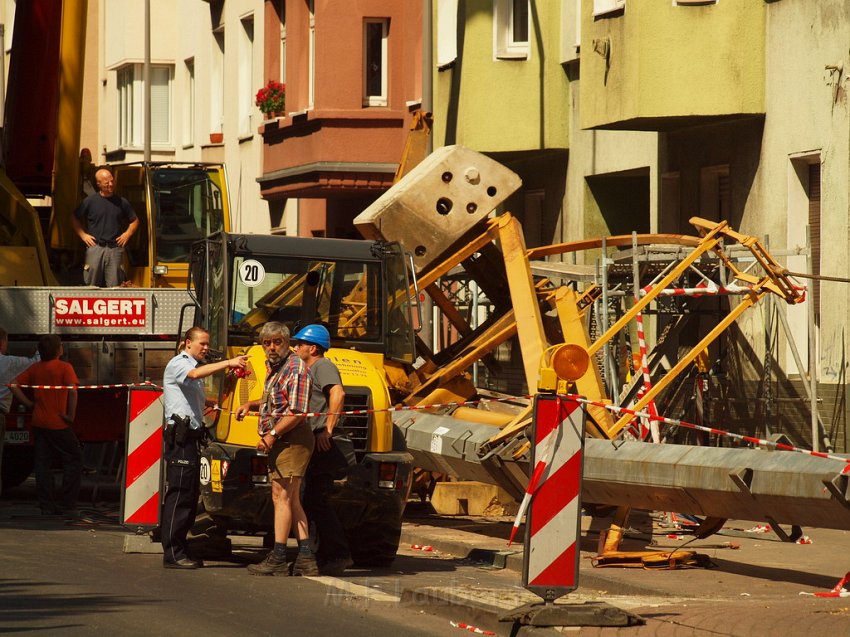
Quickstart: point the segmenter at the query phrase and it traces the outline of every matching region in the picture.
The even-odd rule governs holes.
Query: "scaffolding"
[[[585,250],[562,251],[563,246],[546,246],[527,251],[540,298],[562,285],[577,291],[598,289],[586,321],[593,342],[629,313],[636,303],[666,278],[665,287],[654,291],[654,300],[635,315],[637,319],[602,344],[593,356],[608,395],[614,405],[634,406],[651,385],[678,362],[680,344],[705,333],[730,313],[731,298],[751,296],[757,269],[778,267],[761,247],[753,251],[751,238],[732,233],[744,243],[720,241],[718,253],[703,251],[694,259],[695,242],[671,235],[639,236],[604,238],[577,246]],[[776,294],[766,294],[761,304],[763,344],[760,365],[752,365],[758,378],[748,380],[755,390],[745,399],[757,406],[746,433],[777,440],[789,435],[798,444],[804,440],[803,432],[778,424],[785,412],[807,406],[811,413],[811,449],[832,451],[837,427],[827,428],[820,413],[813,354],[814,324],[808,321],[809,364],[804,364],[796,338]],[[756,349],[737,329],[732,335],[724,334],[680,378],[656,399],[667,414],[720,425],[728,422],[735,404],[727,389],[730,383],[742,381],[742,362],[728,360],[730,350],[739,353],[743,344],[750,350],[745,358],[752,359]],[[498,313],[494,303],[462,266],[448,272],[435,283],[474,332]],[[471,367],[472,382],[480,389],[497,392],[532,393],[523,383],[518,339],[514,337],[495,348],[490,365],[478,360]],[[448,348],[463,335],[436,305],[433,318],[435,351]],[[691,431],[667,433],[678,442],[720,446],[728,442]],[[786,344],[801,379],[796,383],[779,368],[779,345]],[[805,257],[811,252],[808,246],[771,252],[776,258]],[[805,287],[794,281],[792,290],[777,289],[788,297],[804,295]],[[561,260],[535,259],[539,255],[546,257],[558,255]],[[631,434],[641,438],[649,432],[638,430]],[[577,263],[579,252],[585,252],[583,263]],[[548,334],[553,321],[544,319]],[[799,386],[803,395],[789,395]]]

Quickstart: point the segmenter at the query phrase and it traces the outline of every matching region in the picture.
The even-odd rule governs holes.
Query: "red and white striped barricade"
[[[160,504],[163,416],[162,390],[155,387],[130,387],[128,394],[128,417],[125,437],[126,443],[126,465],[121,502],[121,515],[123,523],[140,527],[155,527],[159,524]]]
[[[539,478],[534,488],[526,518],[526,530],[524,547],[523,586],[548,602],[556,599],[578,588],[580,523],[580,498],[583,464],[585,411],[578,402],[547,394],[537,394],[534,400],[534,412],[532,432],[532,474],[538,473]]]

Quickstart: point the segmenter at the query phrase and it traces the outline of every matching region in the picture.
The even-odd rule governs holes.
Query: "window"
[[[143,65],[139,63],[124,66],[117,70],[118,107],[118,146],[123,147],[141,147],[144,142],[143,118],[144,106]],[[151,143],[155,145],[171,145],[171,81],[172,69],[168,66],[150,66],[151,96]]]
[[[118,147],[141,145],[136,143],[134,132],[141,125],[135,123],[134,110],[135,103],[134,94],[134,66],[129,66],[118,70],[117,75],[118,101]]]
[[[322,260],[258,253],[252,253],[249,258],[262,263],[265,275],[257,285],[249,286],[239,273],[246,257],[238,256],[234,257],[231,277],[229,307],[229,328],[235,340],[244,339],[248,344],[253,333],[253,326],[271,320],[277,320],[291,324],[316,320],[326,324],[332,339],[373,342],[380,341],[383,335],[383,318],[386,308],[382,301],[383,281],[381,269],[377,262],[360,262],[328,259]]]
[[[223,125],[224,109],[223,105],[224,87],[224,66],[225,44],[225,34],[223,27],[215,30],[212,35],[210,78],[209,88],[210,92],[210,133],[223,132]]]
[[[388,102],[387,79],[387,49],[388,19],[367,19],[364,23],[364,49],[363,106],[386,106]]]
[[[730,173],[729,165],[721,165],[702,167],[700,171],[700,215],[712,221],[726,221],[730,220],[731,202]]]
[[[184,93],[182,123],[182,142],[184,146],[191,146],[194,142],[194,118],[195,96],[195,78],[194,57],[184,61]]]
[[[530,53],[529,42],[529,5],[528,0],[494,0],[494,28],[495,58],[500,59],[527,59]]]
[[[281,78],[281,82],[286,83],[286,17],[286,4],[285,0],[279,0],[279,11],[278,13],[280,21],[280,60],[279,77]]]
[[[151,170],[151,197],[150,201],[152,220],[156,238],[156,260],[161,263],[184,263],[189,261],[191,248],[194,242],[223,229],[223,204],[221,188],[216,182],[216,170],[177,168],[165,166]]]
[[[625,9],[625,0],[593,0],[593,16],[595,17],[611,13],[620,11]]]
[[[254,83],[252,77],[253,69],[254,20],[252,14],[241,19],[242,28],[240,35],[238,57],[237,61],[238,67],[238,82],[239,100],[238,104],[239,116],[238,133],[241,138],[252,134],[252,117],[255,108],[253,87]]]

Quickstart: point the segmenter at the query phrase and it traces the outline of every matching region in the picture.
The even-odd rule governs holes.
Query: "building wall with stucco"
[[[196,0],[151,0],[151,65],[171,68],[168,90],[167,118],[169,131],[152,144],[152,161],[196,161],[225,163],[228,175],[233,228],[236,232],[269,232],[268,209],[256,180],[261,171],[262,137],[257,133],[263,116],[254,104],[254,94],[264,84],[263,61],[264,40],[262,0],[230,0],[223,2]],[[136,132],[132,139],[122,139],[119,133],[119,70],[144,62],[144,3],[133,0],[99,0],[98,36],[100,43],[98,70],[100,110],[99,117],[100,144],[94,160],[114,162],[141,160],[144,155],[141,111],[137,108],[130,114]],[[134,84],[134,91],[142,90],[142,84]]]

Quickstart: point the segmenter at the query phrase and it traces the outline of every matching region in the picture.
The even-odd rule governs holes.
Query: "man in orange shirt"
[[[33,409],[32,421],[34,442],[36,487],[38,500],[43,514],[61,513],[68,515],[77,515],[76,502],[80,487],[82,470],[82,456],[79,442],[71,427],[76,413],[78,379],[71,365],[60,358],[64,350],[58,335],[43,335],[37,344],[41,359],[16,377],[16,385],[60,386],[60,389],[32,389],[33,401],[17,386],[10,387],[18,401],[28,409]],[[63,475],[60,503],[55,501],[52,468],[54,454],[62,460]]]

